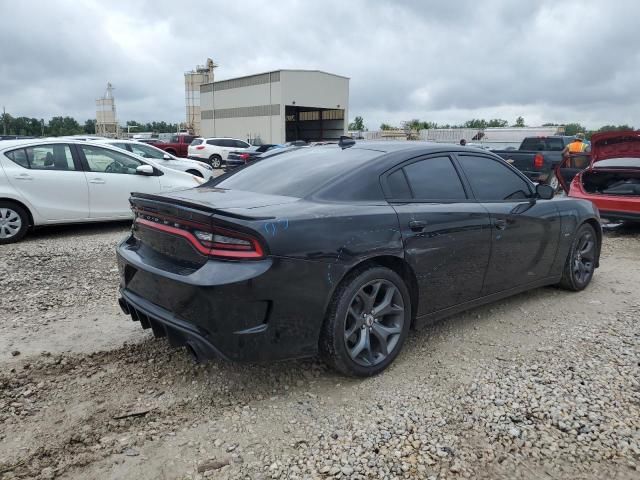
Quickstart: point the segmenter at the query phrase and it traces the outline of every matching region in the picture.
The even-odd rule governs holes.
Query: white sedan
[[[30,227],[54,224],[118,220],[130,218],[132,214],[128,200],[131,192],[138,192],[155,194],[173,190],[192,188],[204,183],[205,179],[162,166],[150,159],[146,159],[101,142],[64,139],[31,139],[27,140],[10,140],[0,142],[0,244],[16,242],[24,236]]]
[[[209,165],[201,161],[178,158],[154,146],[137,141],[106,139],[102,142],[104,142],[130,152],[144,158],[152,159],[159,165],[176,170],[183,171],[203,178],[208,181],[213,173],[213,168]]]

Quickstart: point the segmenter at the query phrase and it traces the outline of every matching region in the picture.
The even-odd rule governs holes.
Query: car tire
[[[188,170],[185,172],[195,176],[202,178],[204,178],[202,174],[202,173],[198,172],[200,171],[194,170]]]
[[[320,356],[329,366],[346,375],[360,377],[366,377],[378,374],[390,365],[400,352],[409,330],[412,316],[410,295],[404,280],[395,272],[385,267],[371,266],[354,271],[345,278],[336,290],[328,307],[320,337],[319,348]]]
[[[221,166],[222,160],[220,156],[221,155],[214,154],[209,157],[209,162],[212,167],[216,169],[220,168]]]
[[[7,244],[17,242],[25,236],[29,227],[29,216],[26,210],[16,203],[8,201],[0,201],[0,244]]]
[[[546,183],[553,188],[556,193],[561,190],[561,185],[554,171],[549,176]]]
[[[580,291],[587,287],[593,276],[597,262],[598,248],[598,239],[594,228],[588,224],[584,224],[579,227],[574,236],[564,267],[561,281],[558,285],[564,289],[572,291]]]

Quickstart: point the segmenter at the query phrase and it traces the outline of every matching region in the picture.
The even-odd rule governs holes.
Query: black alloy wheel
[[[409,330],[411,315],[411,305],[409,293],[404,281],[396,272],[384,267],[373,266],[352,272],[341,284],[335,292],[324,323],[319,347],[321,356],[330,366],[347,375],[364,377],[374,375],[385,369],[399,353]]]
[[[392,283],[386,280],[374,280],[360,288],[353,297],[345,318],[344,338],[346,347],[351,359],[358,364],[366,367],[376,365],[383,361],[396,346],[402,333],[404,321],[404,302],[398,288]]]
[[[595,269],[599,247],[597,237],[594,228],[590,225],[584,224],[577,230],[570,250],[566,261],[560,286],[568,290],[577,291],[583,290],[590,282],[593,276]]]

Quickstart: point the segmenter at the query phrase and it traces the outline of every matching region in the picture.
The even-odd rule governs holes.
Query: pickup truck
[[[167,141],[159,141],[155,143],[152,143],[152,145],[160,149],[165,151],[170,154],[177,157],[188,158],[188,146],[196,137],[192,135],[179,135],[175,134]]]
[[[522,172],[534,182],[545,183],[558,190],[560,186],[555,173],[555,168],[563,161],[562,154],[563,148],[574,140],[574,136],[547,136],[543,137],[526,137],[517,150],[492,150],[493,153],[497,154]]]

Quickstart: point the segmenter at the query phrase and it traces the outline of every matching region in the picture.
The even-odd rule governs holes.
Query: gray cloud
[[[81,120],[94,117],[94,100],[103,93],[107,81],[114,83],[119,119],[182,121],[184,114],[183,72],[211,57],[221,64],[216,74],[220,79],[279,68],[305,68],[326,70],[351,77],[350,116],[362,115],[370,129],[385,121],[395,123],[412,118],[454,123],[475,117],[500,117],[512,121],[520,114],[530,123],[579,121],[593,127],[606,123],[630,123],[640,127],[640,96],[635,94],[640,76],[640,38],[636,27],[640,4],[634,0],[610,2],[585,0],[514,2],[506,0],[465,1],[342,2],[336,1],[314,2],[288,1],[186,2],[160,1],[136,2],[4,2],[0,8],[4,20],[0,35],[0,100],[11,114],[49,118],[54,115],[72,115]]]

